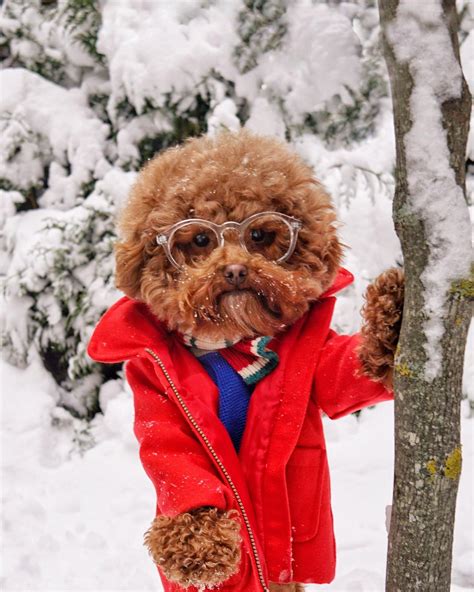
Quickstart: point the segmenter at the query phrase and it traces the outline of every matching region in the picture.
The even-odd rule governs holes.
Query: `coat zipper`
[[[160,357],[152,349],[146,348],[145,351],[150,354],[159,366],[165,376],[179,403],[190,422],[205,444],[225,478],[231,489],[238,505],[249,537],[259,579],[264,592],[269,592],[264,579],[262,567],[258,553],[254,534],[252,530],[248,516],[242,501],[240,495],[227,470],[218,456],[209,440],[192,415],[183,399],[177,389]]]

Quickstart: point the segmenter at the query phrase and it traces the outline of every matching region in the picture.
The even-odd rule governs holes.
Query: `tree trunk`
[[[460,439],[460,408],[463,359],[473,293],[473,282],[469,272],[470,251],[468,214],[465,199],[465,149],[468,132],[471,97],[460,67],[455,0],[379,0],[384,49],[391,83],[396,137],[396,188],[394,202],[394,223],[403,249],[406,283],[402,329],[395,361],[395,468],[392,515],[389,537],[386,591],[391,592],[429,591],[448,592],[450,588],[453,534],[456,498],[462,461]]]

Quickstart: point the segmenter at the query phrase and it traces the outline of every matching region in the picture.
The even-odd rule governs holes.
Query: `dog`
[[[367,289],[361,332],[355,336],[338,336],[329,328],[336,292],[349,284],[353,276],[341,267],[343,249],[337,235],[336,215],[330,198],[309,166],[283,142],[243,131],[196,138],[156,155],[140,172],[119,221],[120,239],[116,246],[116,286],[127,295],[102,318],[89,345],[89,355],[100,362],[127,360],[126,370],[135,398],[135,426],[142,461],[157,490],[157,514],[145,536],[145,543],[167,590],[201,590],[216,587],[226,592],[263,590],[301,592],[305,582],[324,583],[334,578],[335,557],[328,470],[320,412],[335,418],[392,397],[393,361],[402,319],[404,284],[402,269],[384,271]]]

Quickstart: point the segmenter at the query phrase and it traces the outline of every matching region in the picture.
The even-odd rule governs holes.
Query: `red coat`
[[[126,360],[126,375],[134,394],[135,416],[134,430],[140,445],[140,459],[157,492],[157,512],[172,516],[200,506],[214,506],[223,510],[236,509],[240,515],[243,544],[242,562],[239,572],[218,589],[222,592],[260,592],[268,588],[268,581],[327,583],[333,579],[335,570],[335,545],[330,498],[330,483],[321,411],[333,419],[393,397],[381,384],[354,375],[359,365],[354,350],[359,337],[338,335],[329,328],[335,302],[334,293],[349,284],[353,278],[349,272],[342,269],[334,284],[307,313],[274,341],[280,361],[276,369],[258,383],[251,397],[244,436],[238,455],[225,428],[218,418],[218,390],[198,360],[163,326],[144,304],[124,297],[103,316],[92,337],[88,351],[93,359],[107,364]],[[170,583],[160,574],[166,592],[181,592],[181,587]]]

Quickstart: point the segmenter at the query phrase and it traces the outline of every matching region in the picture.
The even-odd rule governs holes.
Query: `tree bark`
[[[395,397],[395,464],[393,502],[388,550],[386,588],[388,592],[432,591],[448,592],[450,588],[453,538],[456,498],[462,461],[460,439],[460,410],[463,357],[471,309],[473,290],[472,277],[457,278],[441,295],[444,303],[442,325],[443,333],[439,341],[441,352],[441,368],[433,379],[427,378],[425,287],[421,277],[430,262],[430,232],[422,213],[412,207],[409,178],[410,172],[416,165],[407,153],[406,136],[411,129],[418,112],[414,112],[411,99],[416,83],[416,73],[410,60],[401,60],[394,43],[392,32],[402,0],[378,0],[385,56],[391,81],[396,139],[396,186],[394,202],[394,222],[403,249],[406,283],[402,328],[395,361],[394,383]],[[440,108],[443,131],[456,186],[461,187],[465,201],[465,151],[468,132],[471,98],[463,73],[459,96],[443,101]],[[455,0],[440,0],[443,16],[442,21],[448,30],[451,48],[460,66]],[[429,4],[436,5],[436,0],[424,0],[417,5],[422,9]],[[420,19],[418,26],[428,34],[431,28]],[[461,197],[459,207],[467,207]],[[416,60],[425,60],[422,52]],[[471,255],[466,251],[466,262]]]

